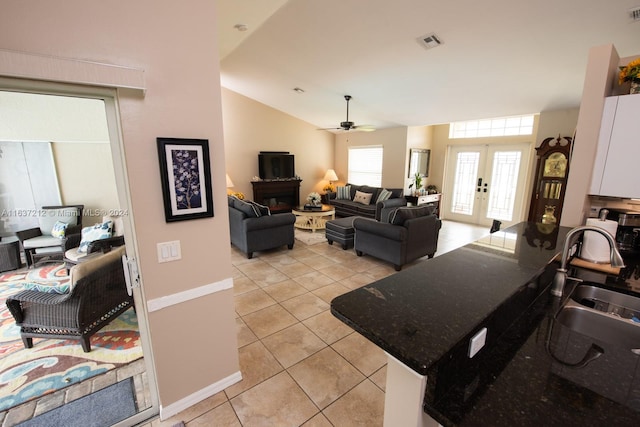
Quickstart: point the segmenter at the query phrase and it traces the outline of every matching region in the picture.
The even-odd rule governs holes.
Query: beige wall
[[[51,145],[63,204],[81,204],[85,205],[84,225],[91,225],[100,221],[102,212],[108,212],[119,208],[104,104],[101,100],[0,91],[0,140],[9,141],[52,141]]]
[[[601,119],[604,106],[604,98],[612,94],[614,88],[617,84],[617,67],[620,59],[612,44],[594,47],[589,52],[581,105],[578,120],[565,198],[561,220],[561,225],[574,227],[584,223],[589,212],[589,204],[587,194],[590,188],[591,178],[600,128]]]
[[[187,8],[182,3],[166,0],[138,0],[134,2],[103,2],[32,0],[34,1],[5,0],[0,18],[0,39],[4,48],[16,51],[121,65],[144,70],[147,91],[143,94],[135,90],[120,90],[118,99],[131,200],[130,210],[136,231],[138,257],[145,301],[139,307],[144,309],[150,301],[165,301],[169,306],[149,313],[150,338],[161,406],[165,408],[238,372],[238,362],[232,289],[203,294],[200,298],[180,300],[192,291],[231,280],[231,270],[225,188],[225,156],[223,135],[214,3],[207,0],[192,0]],[[159,177],[156,138],[161,137],[205,138],[210,141],[215,217],[169,224],[165,222]],[[182,260],[161,264],[157,262],[156,246],[158,242],[180,240],[182,251]]]
[[[83,204],[85,208],[83,220],[83,226],[91,225],[101,221],[103,215],[119,210],[119,204],[110,145],[106,143],[63,143],[53,142],[52,147],[58,180],[63,204]]]
[[[407,136],[407,127],[395,127],[397,128],[380,129],[373,132],[344,132],[336,134],[335,142],[335,169],[339,179],[339,183],[345,184],[347,180],[348,167],[347,163],[348,157],[348,148],[352,146],[375,146],[379,145],[383,146],[383,165],[382,186],[389,188],[401,188],[405,187],[405,175],[408,159]]]
[[[327,131],[317,130],[317,127],[227,89],[222,89],[222,97],[224,132],[227,171],[234,184],[233,191],[241,191],[248,199],[252,199],[251,179],[258,174],[258,152],[263,151],[288,151],[295,156],[295,172],[302,180],[300,191],[301,202],[312,191],[320,192],[327,182],[322,180],[328,168],[334,168],[334,135]]]

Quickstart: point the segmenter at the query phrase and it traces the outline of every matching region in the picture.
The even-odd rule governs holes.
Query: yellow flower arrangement
[[[625,66],[620,68],[619,79],[619,84],[626,82],[640,83],[640,58],[639,58],[632,61]]]
[[[227,194],[230,196],[233,196],[241,200],[244,200],[245,197],[243,193],[241,192],[234,192],[230,190],[227,190]]]
[[[323,191],[326,192],[335,192],[336,189],[334,185],[330,183],[323,187]]]

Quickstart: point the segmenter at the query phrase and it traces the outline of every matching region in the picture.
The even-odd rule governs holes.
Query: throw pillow
[[[81,241],[78,250],[79,253],[87,253],[88,247],[91,242],[98,240],[112,237],[113,223],[111,220],[105,222],[96,224],[93,226],[88,227],[84,227],[81,232]]]
[[[372,193],[365,193],[358,191],[357,190],[354,198],[353,201],[359,203],[366,205],[369,205],[371,201],[372,195]]]
[[[256,218],[261,216],[260,211],[255,207],[251,204],[246,201],[243,201],[239,199],[235,198],[234,205],[235,209],[239,210],[245,214],[249,218]]]
[[[51,235],[54,237],[60,238],[61,239],[65,237],[66,229],[68,225],[68,224],[61,221],[56,221],[51,231]]]
[[[271,215],[269,207],[259,204],[253,201],[247,201],[247,203],[251,204],[254,208],[254,209],[258,211],[258,217],[263,216],[267,216]]]
[[[54,281],[49,283],[45,283],[27,282],[22,285],[25,290],[33,290],[46,293],[61,294],[65,294],[69,293],[70,289],[70,280],[59,281]]]
[[[389,216],[389,223],[396,225],[404,225],[405,221],[412,218],[415,218],[429,215],[433,213],[433,208],[430,206],[425,206],[421,207],[400,207],[396,209]]]
[[[376,201],[376,203],[387,200],[391,197],[392,193],[393,192],[386,190],[388,189],[382,189],[380,192]]]
[[[337,187],[337,192],[336,199],[339,200],[351,200],[350,192],[351,188],[350,186],[343,186],[341,187]]]

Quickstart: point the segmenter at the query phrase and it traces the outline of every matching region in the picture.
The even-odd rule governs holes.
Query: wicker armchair
[[[31,348],[33,344],[33,337],[80,340],[84,352],[90,352],[90,337],[134,304],[133,299],[127,292],[121,256],[125,253],[125,247],[121,246],[104,255],[99,255],[92,259],[73,266],[70,271],[72,289],[66,294],[47,293],[34,290],[26,290],[7,298],[7,305],[19,328],[25,348]]]

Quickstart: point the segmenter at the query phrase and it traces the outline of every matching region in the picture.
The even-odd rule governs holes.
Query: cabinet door
[[[636,175],[640,158],[640,119],[640,95],[626,95],[618,97],[618,100],[610,136],[609,144],[599,194],[614,197],[640,198],[640,186],[638,186]]]

